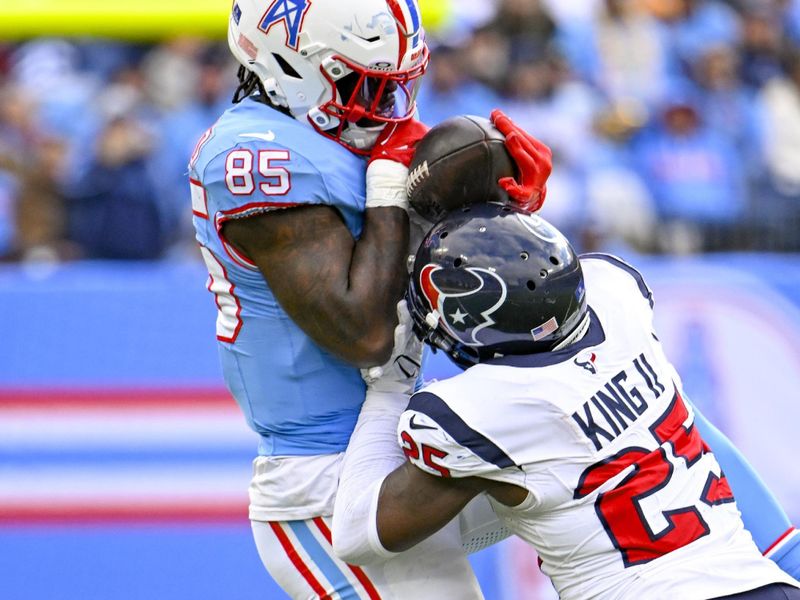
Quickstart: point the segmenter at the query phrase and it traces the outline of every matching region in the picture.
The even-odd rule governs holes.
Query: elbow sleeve
[[[399,418],[408,402],[408,395],[400,393],[376,392],[370,389],[345,454],[334,509],[332,528],[332,538],[334,553],[341,559],[351,564],[363,565],[384,560],[396,555],[381,546],[377,529],[377,512],[380,490],[385,477],[406,460],[398,444],[396,431]]]
[[[338,558],[350,564],[365,565],[383,561],[393,557],[395,553],[384,548],[380,541],[377,529],[377,515],[378,499],[383,479],[381,477],[357,493],[350,494],[342,501],[337,500],[333,518],[332,532],[333,550]]]

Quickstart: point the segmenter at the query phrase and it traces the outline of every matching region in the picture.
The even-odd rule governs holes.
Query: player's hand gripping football
[[[500,110],[494,110],[491,114],[491,121],[506,138],[506,146],[517,166],[519,173],[519,181],[511,177],[503,177],[497,182],[521,208],[533,212],[539,210],[543,204],[546,196],[546,183],[552,171],[552,153],[549,147],[526,132],[518,126]]]
[[[408,211],[408,199],[406,189],[406,182],[408,175],[408,168],[411,162],[416,145],[429,129],[415,118],[398,123],[391,123],[386,126],[378,138],[369,158],[369,164],[367,170],[367,191],[366,208],[398,206]]]
[[[407,167],[410,165],[417,144],[428,131],[429,127],[414,118],[397,123],[388,123],[376,141],[369,158],[370,163],[379,160],[387,160],[402,164]]]
[[[377,392],[400,393],[410,396],[414,391],[417,379],[420,374],[423,344],[417,337],[413,331],[413,321],[404,299],[397,303],[397,310],[399,322],[394,331],[394,347],[390,359],[384,365],[361,370],[362,376],[368,386],[368,391]]]

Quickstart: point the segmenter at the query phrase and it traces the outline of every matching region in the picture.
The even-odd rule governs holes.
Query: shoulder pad
[[[330,198],[323,178],[316,168],[300,154],[278,144],[253,139],[242,142],[218,154],[208,162],[200,177],[200,182],[208,196],[209,213],[223,220],[245,216],[254,212],[307,204],[330,204]]]
[[[420,392],[412,396],[408,409],[402,414],[398,427],[398,440],[407,458],[418,467],[431,474],[447,477],[485,476],[515,465],[510,457],[490,440],[466,424],[440,397],[428,392]]]
[[[642,274],[634,267],[623,259],[613,255],[602,253],[588,253],[583,254],[579,257],[581,261],[588,260],[594,260],[601,261],[605,263],[621,273],[625,273],[636,285],[641,295],[648,303],[652,310],[654,304],[653,293],[647,284]]]

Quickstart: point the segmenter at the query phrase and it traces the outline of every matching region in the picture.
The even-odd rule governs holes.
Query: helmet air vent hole
[[[542,278],[546,278],[548,274],[547,270],[543,269],[540,272],[541,279]]]
[[[303,79],[298,72],[281,56],[279,54],[273,53],[272,55],[286,76],[291,77],[297,79]]]
[[[462,257],[458,257],[460,258],[456,258],[453,263],[454,265],[454,267],[459,268],[461,267],[464,261]]]
[[[549,260],[554,266],[558,266],[560,263],[559,259],[557,257],[551,256]]]
[[[511,212],[511,208],[507,206],[503,206],[502,208],[502,212]]]
[[[469,206],[466,206],[462,207],[462,212],[466,213],[469,212],[470,212],[471,208]]]
[[[534,281],[530,280],[528,280],[526,285],[529,290],[531,291],[535,291],[536,287],[536,283]]]
[[[445,239],[449,234],[449,232],[445,231],[440,234],[440,239]]]
[[[520,253],[520,256],[521,260],[526,261],[529,259],[529,255],[528,252],[524,251]]]

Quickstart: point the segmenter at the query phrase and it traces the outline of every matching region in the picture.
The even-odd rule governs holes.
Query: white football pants
[[[298,521],[268,522],[253,521],[252,526],[255,540],[261,560],[273,578],[293,600],[480,600],[484,598],[462,547],[458,520],[417,546],[382,563],[360,567],[348,565],[337,558],[333,553],[330,530],[332,518],[318,517],[313,519]]]

